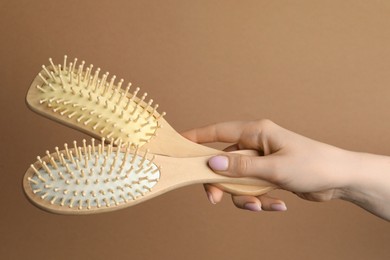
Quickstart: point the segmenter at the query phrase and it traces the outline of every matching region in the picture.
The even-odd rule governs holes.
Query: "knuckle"
[[[237,174],[237,175],[242,176],[246,175],[251,165],[251,159],[245,156],[238,156],[236,160],[236,165],[235,170]]]
[[[269,119],[262,119],[258,121],[259,126],[262,126],[260,127],[265,128],[272,127],[275,123]]]
[[[271,182],[276,184],[280,186],[285,186],[288,182],[289,184],[289,179],[284,173],[279,171],[274,171],[270,176],[270,178],[269,178]]]
[[[275,173],[274,171],[271,175],[270,173],[269,179],[272,183],[279,184],[283,183],[284,182],[284,178],[277,170]]]
[[[235,206],[240,209],[244,209],[245,207],[245,205],[246,201],[241,199],[239,196],[232,196],[232,201]]]
[[[257,129],[259,130],[257,138],[259,139],[257,140],[263,140],[276,130],[275,126],[277,126],[274,122],[268,119],[262,119],[257,122]]]

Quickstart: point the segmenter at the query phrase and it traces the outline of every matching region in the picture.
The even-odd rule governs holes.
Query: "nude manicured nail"
[[[271,204],[270,206],[272,210],[277,211],[286,211],[287,209],[286,205],[281,203],[274,203],[276,204]]]
[[[228,168],[228,163],[229,165],[228,158],[225,156],[215,156],[210,159],[209,159],[208,163],[211,168],[216,171],[226,171]]]
[[[257,212],[262,210],[260,205],[256,203],[246,203],[244,206],[244,208],[248,210]]]
[[[216,204],[212,195],[212,193],[207,191],[206,194],[207,192],[208,200],[211,202],[209,203]]]

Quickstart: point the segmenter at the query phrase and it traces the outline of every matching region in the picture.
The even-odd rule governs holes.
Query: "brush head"
[[[142,94],[141,98],[137,97],[140,88],[132,88],[131,83],[127,83],[125,88],[122,88],[123,80],[116,81],[116,75],[110,77],[108,72],[100,76],[100,68],[94,70],[92,65],[86,68],[84,60],[76,68],[77,58],[68,64],[65,54],[63,64],[55,65],[50,58],[50,65],[42,66],[42,70],[34,80],[27,94],[26,100],[29,107],[33,110],[49,118],[75,128],[97,138],[114,139],[114,144],[118,144],[120,140],[141,146],[148,142],[156,133],[157,129],[161,127],[160,120],[165,113],[160,114],[156,111],[159,105],[153,105],[153,100],[146,101],[147,93]]]
[[[93,138],[91,144],[87,145],[85,139],[82,146],[78,146],[75,140],[71,149],[66,143],[62,152],[56,147],[54,154],[47,151],[44,157],[37,157],[38,161],[31,165],[25,174],[23,186],[26,194],[31,201],[38,206],[50,212],[65,214],[87,214],[113,210],[125,207],[128,203],[137,200],[150,192],[160,179],[160,168],[153,163],[153,158],[149,158],[146,151],[139,155],[138,148],[129,144],[125,146],[113,147],[113,143],[104,146],[104,141],[96,146]]]

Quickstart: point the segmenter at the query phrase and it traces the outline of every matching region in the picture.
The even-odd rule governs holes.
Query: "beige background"
[[[0,1],[1,114],[0,209],[0,259],[189,259],[390,259],[390,227],[388,223],[346,202],[313,203],[304,201],[286,192],[275,192],[287,201],[289,209],[286,213],[253,213],[235,209],[227,195],[223,202],[214,206],[208,203],[201,185],[180,189],[129,209],[99,215],[74,217],[49,214],[34,207],[24,197],[21,187],[22,177],[29,164],[48,149],[74,139],[81,140],[85,135],[46,119],[28,110],[24,102],[26,91],[41,66],[50,56],[59,62],[64,54],[86,60],[139,86],[160,104],[161,111],[167,111],[167,119],[178,131],[223,120],[269,118],[285,127],[315,139],[349,149],[390,155],[390,2],[384,1],[112,1]]]

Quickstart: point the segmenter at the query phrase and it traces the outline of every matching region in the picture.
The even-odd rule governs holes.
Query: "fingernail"
[[[207,190],[207,195],[208,199],[211,203],[215,205],[216,204],[211,193],[212,192],[208,192]]]
[[[277,211],[286,211],[287,209],[286,205],[281,203],[274,203],[276,204],[271,204],[270,206],[272,210]]]
[[[255,212],[262,211],[261,206],[259,204],[255,203],[246,203],[244,206],[245,209],[252,211],[257,211]]]
[[[219,171],[226,171],[228,168],[228,163],[229,165],[228,158],[225,156],[215,156],[210,159],[209,159],[208,163],[210,167],[214,170]]]

